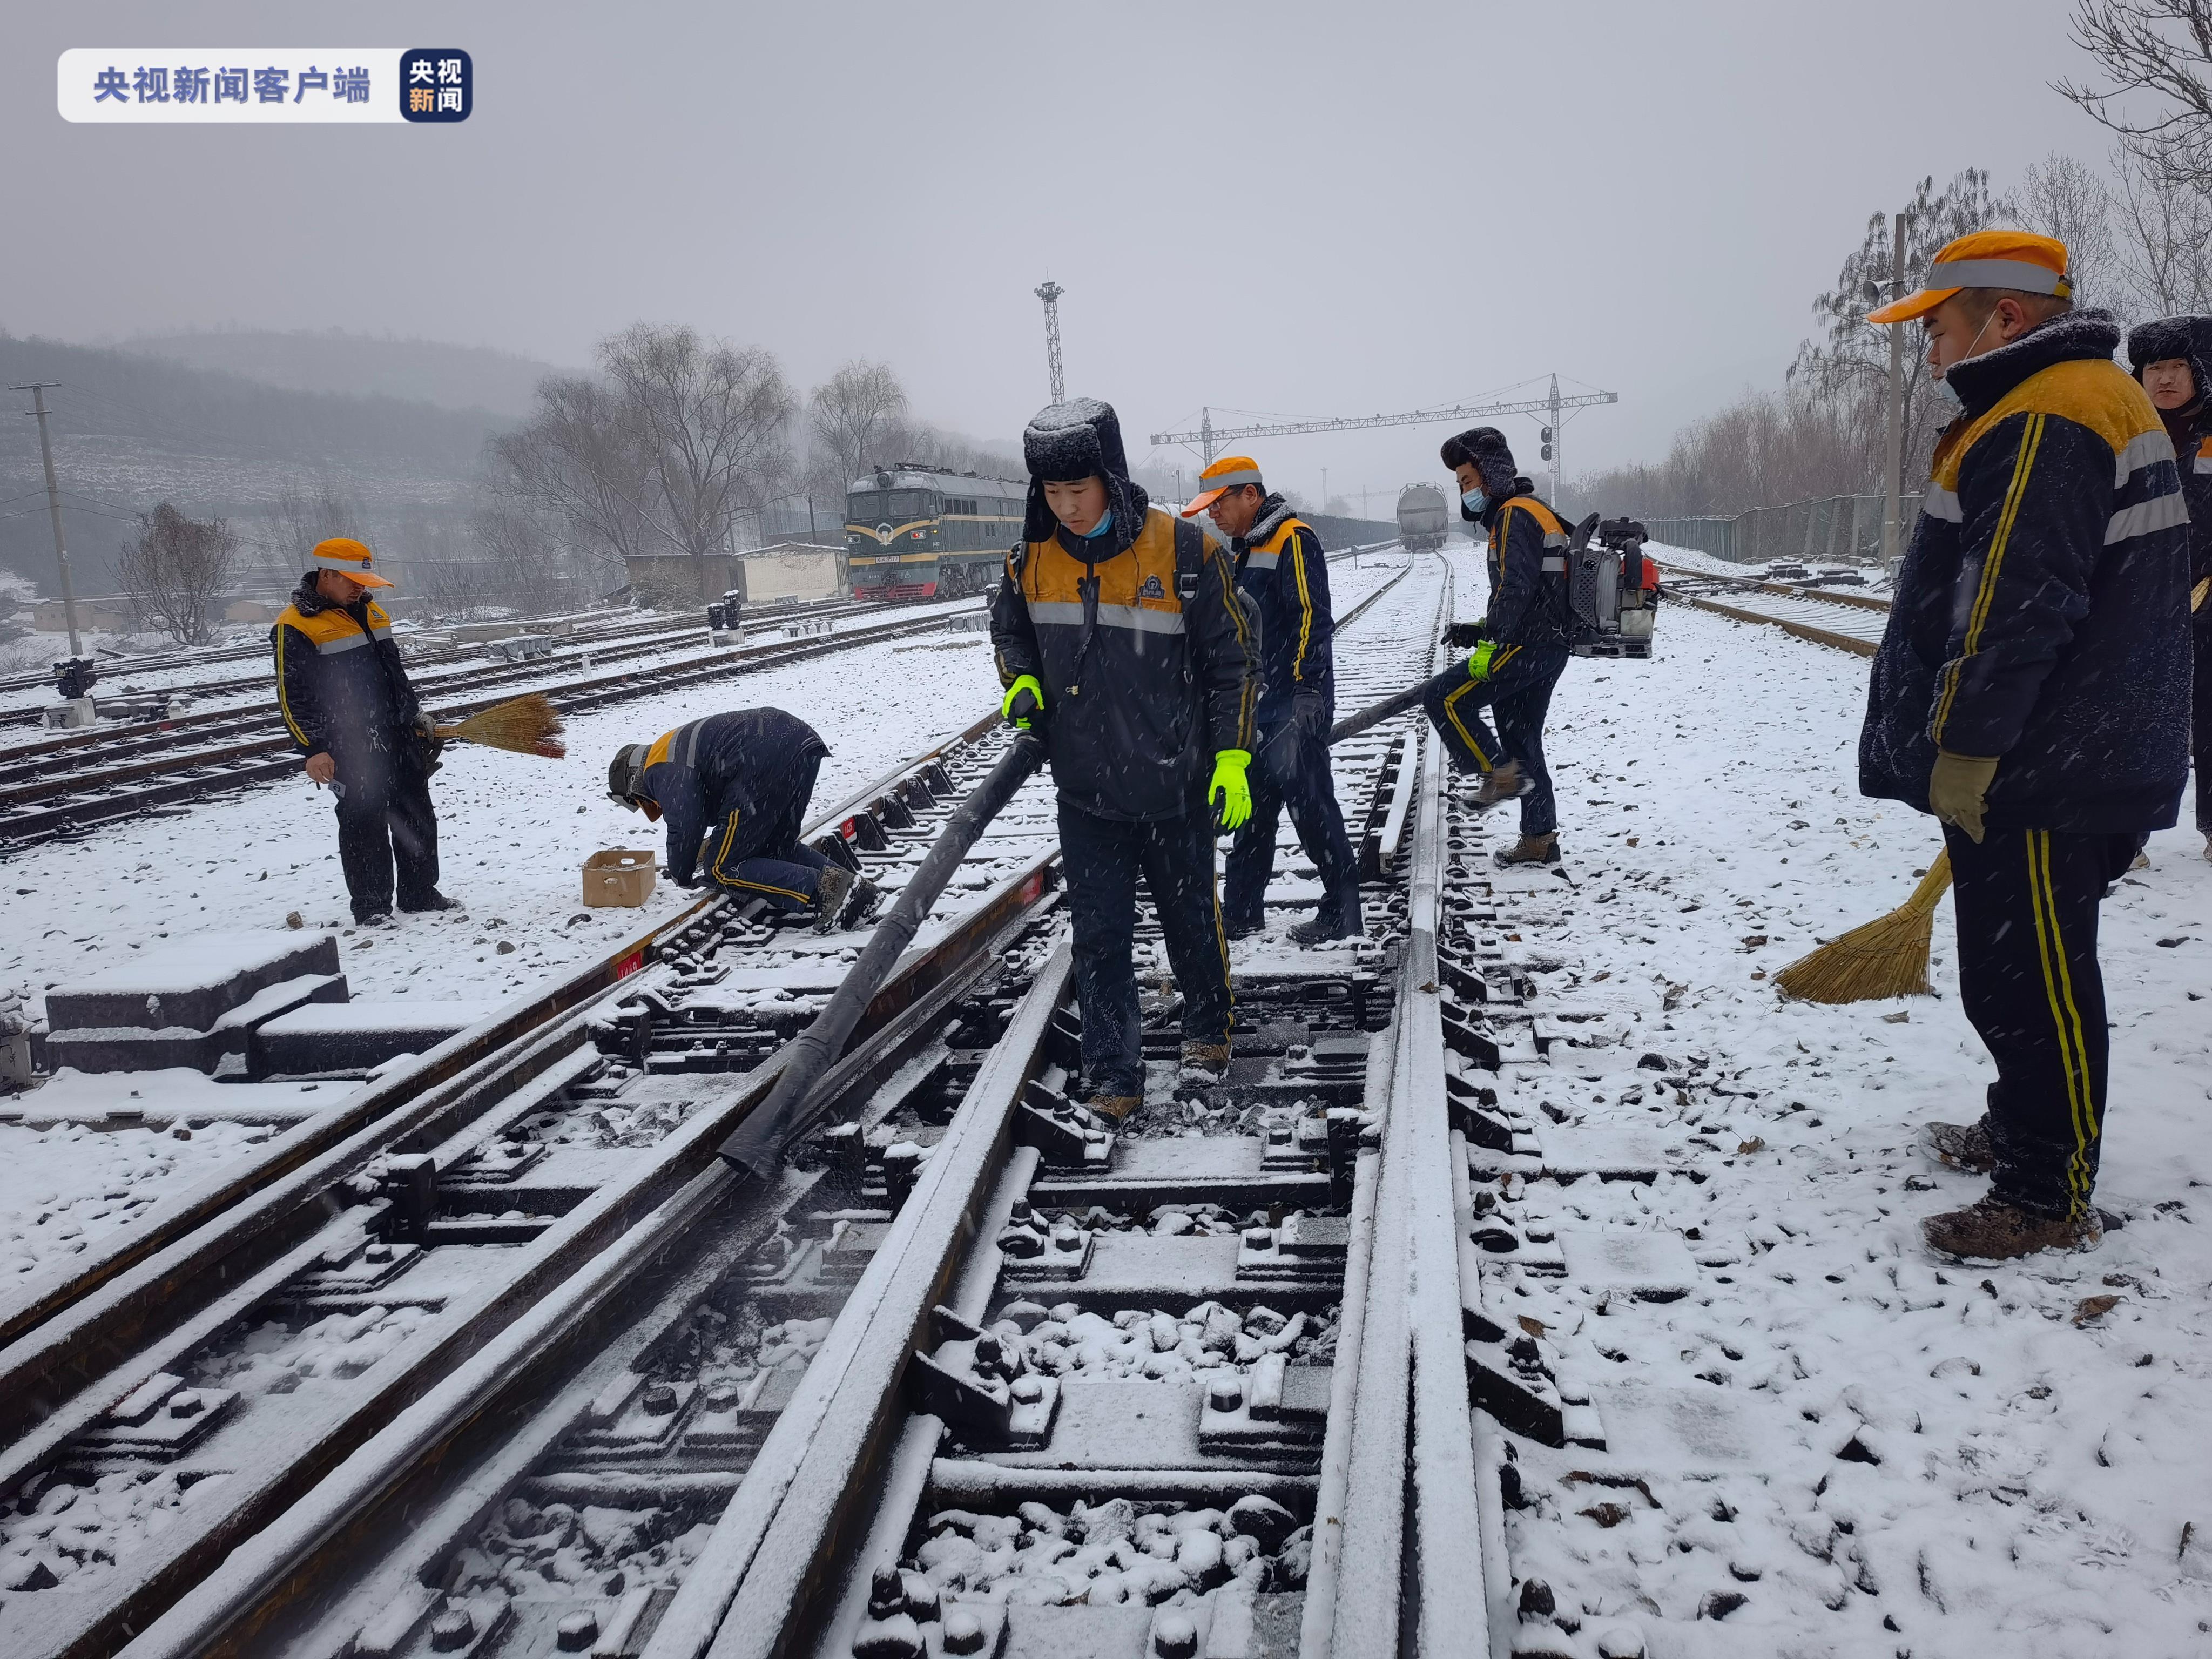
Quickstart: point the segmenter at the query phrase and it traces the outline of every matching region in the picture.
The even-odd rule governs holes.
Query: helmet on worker
[[[619,749],[612,758],[608,772],[607,787],[609,799],[633,811],[641,811],[651,821],[659,821],[662,810],[647,789],[643,778],[650,747],[643,744],[629,744]]]
[[[1255,521],[1267,496],[1258,463],[1250,457],[1238,455],[1221,458],[1208,465],[1200,475],[1200,491],[1182,509],[1182,517],[1189,518],[1205,512],[1226,536],[1242,536]]]

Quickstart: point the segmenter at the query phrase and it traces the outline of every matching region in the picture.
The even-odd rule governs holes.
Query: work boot
[[[2079,1218],[2049,1217],[2006,1204],[1990,1194],[1962,1209],[1927,1218],[1921,1224],[1924,1238],[1932,1249],[1947,1255],[1987,1260],[2012,1260],[2048,1250],[2079,1251],[2093,1249],[2102,1241],[2102,1225],[2094,1207]]]
[[[2203,856],[2208,862],[2212,862],[2212,831],[2207,831],[2205,840]]]
[[[1941,1163],[1948,1167],[1975,1174],[1986,1175],[1994,1170],[1996,1158],[1985,1117],[1968,1125],[1936,1122],[1925,1125],[1921,1133],[1921,1144]]]
[[[1233,941],[1256,935],[1264,929],[1264,918],[1235,919],[1224,917],[1223,922],[1223,932],[1227,939]]]
[[[462,901],[432,890],[427,896],[413,902],[403,902],[397,907],[400,911],[409,913],[441,912],[457,910],[464,908]]]
[[[850,891],[837,915],[836,926],[839,930],[851,930],[862,925],[872,918],[880,904],[882,895],[878,886],[863,875],[854,879]]]
[[[1517,763],[1509,759],[1486,775],[1474,796],[1474,805],[1484,810],[1530,793],[1534,787],[1533,781],[1523,777]]]
[[[1501,869],[1523,866],[1557,866],[1561,860],[1555,831],[1539,836],[1522,836],[1512,847],[1493,852],[1493,863]]]
[[[818,873],[815,902],[817,913],[813,923],[813,932],[825,934],[838,929],[842,915],[862,879],[841,866],[830,865]]]
[[[1358,895],[1355,890],[1347,900],[1324,900],[1314,916],[1290,929],[1290,939],[1302,946],[1318,946],[1340,939],[1358,939],[1365,935]]]
[[[1212,1043],[1185,1039],[1182,1044],[1178,1084],[1182,1086],[1210,1086],[1219,1083],[1226,1077],[1231,1058],[1231,1044],[1225,1041]]]
[[[1139,1094],[1127,1095],[1093,1095],[1085,1103],[1088,1109],[1109,1122],[1118,1123],[1123,1121],[1143,1103],[1143,1097]]]
[[[358,908],[353,913],[356,926],[366,928],[380,928],[391,926],[392,920],[390,906],[385,906]]]

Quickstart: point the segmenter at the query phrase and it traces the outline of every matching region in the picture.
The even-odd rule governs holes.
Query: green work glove
[[[1481,681],[1489,678],[1492,659],[1497,649],[1497,641],[1486,640],[1476,647],[1468,660],[1468,676],[1472,680]]]
[[[1208,799],[1214,808],[1217,822],[1223,830],[1236,830],[1243,824],[1251,812],[1251,794],[1245,772],[1251,758],[1249,751],[1237,749],[1218,750],[1208,791]]]
[[[1978,846],[1984,839],[1984,819],[1986,794],[1999,765],[1998,758],[1961,756],[1940,749],[1929,781],[1929,807],[1941,822],[1958,826]]]
[[[1012,683],[1002,702],[1001,715],[1021,730],[1030,730],[1033,718],[1042,714],[1045,701],[1042,685],[1034,675],[1023,674]]]

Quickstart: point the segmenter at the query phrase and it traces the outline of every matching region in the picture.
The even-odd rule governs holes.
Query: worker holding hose
[[[1442,445],[1441,459],[1455,472],[1461,488],[1462,519],[1480,524],[1488,534],[1489,607],[1480,623],[1452,625],[1446,643],[1472,654],[1431,680],[1423,702],[1455,765],[1483,774],[1476,803],[1486,807],[1518,798],[1521,836],[1515,845],[1493,854],[1499,866],[1559,864],[1556,806],[1541,738],[1553,690],[1571,656],[1577,629],[1566,582],[1568,529],[1517,471],[1504,434],[1485,426],[1456,434]],[[1494,710],[1495,736],[1480,714],[1485,705]]]
[[[1082,1021],[1082,1072],[1091,1109],[1116,1121],[1142,1104],[1145,1082],[1139,1001],[1133,957],[1139,875],[1151,893],[1182,1000],[1182,1081],[1204,1084],[1226,1075],[1232,1012],[1228,958],[1215,883],[1215,825],[1235,830],[1249,816],[1255,696],[1248,624],[1224,556],[1194,525],[1153,507],[1131,479],[1114,410],[1085,398],[1049,406],[1031,420],[1023,436],[1030,482],[1023,543],[1011,552],[990,614],[1006,717],[1042,732],[1054,776]]]
[[[1230,539],[1238,591],[1259,618],[1260,662],[1251,816],[1237,836],[1226,864],[1224,927],[1232,940],[1263,927],[1265,892],[1273,872],[1278,824],[1285,807],[1323,886],[1323,896],[1315,915],[1290,930],[1295,942],[1310,945],[1364,934],[1358,865],[1334,791],[1328,738],[1334,718],[1333,619],[1326,556],[1315,531],[1295,515],[1280,494],[1266,490],[1256,460],[1237,455],[1212,462],[1200,475],[1200,491],[1182,511],[1187,519],[1204,511]]]
[[[1874,325],[1921,320],[1930,370],[1956,397],[1961,410],[1937,441],[1928,495],[1899,572],[1892,609],[1872,669],[1860,750],[1861,791],[1930,812],[1941,822],[1953,872],[1961,1007],[1988,1048],[1997,1073],[1978,1122],[1928,1125],[1926,1142],[1942,1162],[1993,1176],[1982,1200],[1922,1222],[1927,1243],[1943,1255],[1998,1260],[2094,1246],[2102,1235],[2094,1194],[2106,1102],[2109,1037],[2096,940],[2100,899],[2150,831],[2174,824],[2187,770],[2190,681],[2187,516],[2172,446],[2149,397],[2112,358],[2119,332],[2106,313],[2073,311],[2065,245],[2041,235],[1998,229],[1959,238],[1934,256],[1925,289],[1869,314]]]
[[[609,767],[609,797],[653,820],[666,817],[668,876],[678,887],[691,888],[704,876],[735,897],[757,897],[777,912],[810,915],[817,933],[854,927],[872,915],[878,898],[876,885],[805,842],[800,833],[826,744],[811,726],[780,708],[763,708],[710,715],[665,732],[651,744],[632,744],[618,750]]]
[[[2129,359],[2175,447],[2182,492],[2188,505],[2193,678],[2191,714],[2196,826],[2205,840],[2204,857],[2212,861],[2212,317],[2183,316],[2146,322],[2131,331],[2126,342]]]
[[[437,823],[428,782],[441,747],[422,712],[392,636],[391,619],[369,592],[394,584],[374,571],[372,550],[359,540],[337,537],[317,544],[301,581],[270,631],[280,708],[288,732],[306,757],[303,769],[309,780],[335,791],[341,865],[356,925],[388,924],[395,902],[406,913],[459,908],[459,902],[438,892]]]

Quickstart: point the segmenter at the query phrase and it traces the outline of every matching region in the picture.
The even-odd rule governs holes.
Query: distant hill
[[[214,330],[133,337],[113,343],[120,351],[152,356],[198,368],[222,371],[269,386],[301,392],[385,396],[424,402],[449,410],[478,409],[516,419],[528,413],[536,385],[555,365],[488,348],[328,331]]]
[[[514,422],[481,405],[459,410],[387,395],[348,395],[289,389],[144,353],[0,335],[0,386],[40,380],[60,384],[46,394],[69,542],[88,567],[79,574],[81,592],[111,581],[112,549],[157,502],[168,500],[189,513],[251,519],[266,512],[289,484],[327,483],[380,517],[398,512],[465,513],[484,439]],[[37,423],[17,414],[0,422],[0,564],[33,576],[50,590],[54,561],[43,507]],[[11,392],[0,407],[27,411],[30,394]]]

